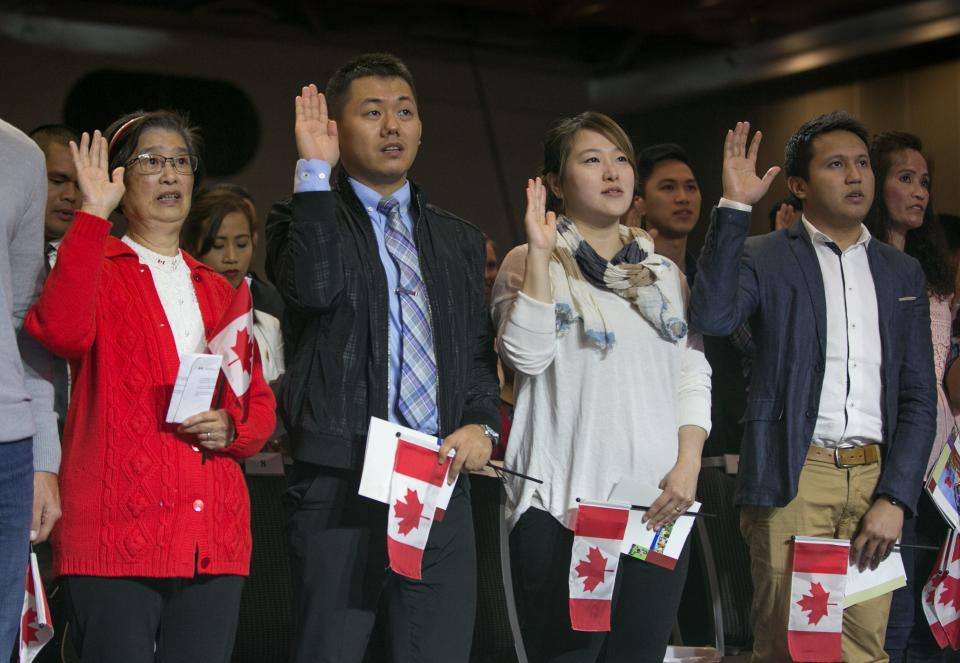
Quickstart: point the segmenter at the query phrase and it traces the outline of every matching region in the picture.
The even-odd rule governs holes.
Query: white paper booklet
[[[389,503],[389,494],[396,453],[397,440],[401,438],[406,441],[437,450],[441,444],[440,438],[382,419],[371,417],[368,431],[362,475],[358,491],[360,495],[385,503]],[[445,510],[447,503],[437,505]],[[451,451],[450,457],[455,454]],[[446,497],[449,499],[449,490]]]
[[[844,603],[844,608],[846,608],[895,590],[906,585],[906,578],[901,556],[899,552],[893,552],[873,570],[867,569],[862,572],[853,564],[848,565]]]
[[[186,354],[181,357],[181,361],[166,417],[166,423],[181,423],[192,415],[210,410],[223,360],[220,355],[206,354]]]

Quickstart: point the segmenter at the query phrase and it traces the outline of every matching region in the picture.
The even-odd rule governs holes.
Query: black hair
[[[250,206],[243,196],[221,185],[209,190],[202,191],[194,197],[189,213],[181,230],[180,241],[181,247],[193,256],[198,258],[211,250],[224,219],[229,213],[238,212],[243,214],[249,225],[251,238],[255,232],[255,223]]]
[[[559,214],[564,210],[563,200],[546,180],[551,175],[558,184],[564,173],[567,160],[578,132],[582,130],[593,131],[603,136],[624,153],[632,169],[636,170],[635,156],[632,142],[619,124],[609,116],[599,112],[587,111],[575,116],[560,119],[549,128],[544,138],[543,159],[541,174],[545,181],[547,190],[546,208]]]
[[[198,156],[199,166],[194,174],[193,193],[196,194],[199,190],[204,170],[202,155],[202,141],[198,128],[190,124],[189,117],[180,111],[168,110],[147,111],[139,110],[123,116],[112,123],[104,133],[109,143],[109,169],[111,173],[115,168],[126,165],[134,156],[141,134],[148,129],[160,129],[173,131],[181,135],[189,153]]]
[[[355,57],[338,68],[328,81],[324,91],[330,117],[338,120],[348,99],[348,93],[351,83],[357,79],[367,77],[399,77],[408,84],[415,100],[417,95],[412,74],[404,62],[396,56],[388,53],[367,53]]]
[[[784,165],[784,170],[786,177],[797,176],[809,181],[809,166],[812,156],[814,140],[821,135],[836,131],[846,131],[854,134],[862,140],[865,146],[869,144],[869,133],[863,124],[852,115],[844,111],[835,111],[828,114],[821,115],[802,124],[788,141],[785,148]]]
[[[938,216],[938,220],[943,232],[948,250],[949,252],[954,253],[960,250],[960,216],[941,212]]]
[[[643,197],[646,184],[658,163],[666,161],[678,161],[688,166],[692,170],[692,166],[689,157],[683,148],[673,143],[664,143],[649,146],[638,152],[636,160],[637,177],[635,183],[635,195]]]
[[[248,188],[242,185],[234,183],[219,183],[210,187],[210,191],[226,191],[232,193],[253,204],[253,198]]]
[[[928,288],[937,295],[953,294],[955,269],[950,261],[942,227],[937,221],[934,211],[931,180],[928,202],[926,207],[922,225],[906,233],[904,252],[918,260],[926,277]],[[914,150],[922,154],[922,143],[918,137],[904,132],[885,132],[875,136],[870,143],[870,154],[876,181],[877,189],[872,207],[864,223],[876,238],[886,243],[890,243],[891,218],[885,202],[884,186],[892,164],[892,158],[895,153],[906,150]]]
[[[48,147],[52,144],[56,144],[67,146],[71,140],[79,145],[80,140],[80,136],[78,132],[70,126],[62,124],[46,124],[37,127],[30,131],[28,135],[42,150],[46,154]]]

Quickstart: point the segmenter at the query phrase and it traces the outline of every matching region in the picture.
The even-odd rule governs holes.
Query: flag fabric
[[[245,278],[236,290],[233,299],[221,319],[208,342],[209,351],[213,354],[218,354],[223,358],[222,369],[228,388],[239,401],[246,412],[254,362],[257,360],[257,350],[253,332],[254,324],[252,299],[247,281]]]
[[[946,561],[952,552],[951,548],[955,537],[952,529],[940,550],[933,568],[922,591],[922,606],[924,614],[934,638],[941,649],[947,647],[950,643],[949,639],[940,622],[936,609],[936,598],[943,580],[946,575]]]
[[[38,655],[40,651],[53,637],[54,631],[45,592],[40,574],[36,553],[31,552],[29,564],[27,568],[25,591],[21,614],[18,659],[18,663],[31,663]]]
[[[960,547],[956,533],[952,533],[948,540],[948,545],[945,550],[946,567],[935,590],[934,611],[948,644],[954,649],[960,649]]]
[[[437,447],[398,438],[388,505],[387,540],[388,555],[391,569],[398,574],[414,580],[422,580],[421,569],[423,551],[426,546],[432,524],[435,520],[441,520],[454,486],[448,485],[446,478],[450,462],[449,458],[439,465]]]
[[[613,592],[620,556],[620,550],[630,512],[629,506],[625,505],[592,503],[586,504],[581,503],[578,508],[574,530],[569,577],[569,609],[571,626],[575,631],[609,632]]]
[[[791,657],[794,661],[817,662],[834,662],[842,660],[842,636],[843,608],[849,552],[849,541],[795,536],[793,552],[791,602],[788,629],[788,646]]]

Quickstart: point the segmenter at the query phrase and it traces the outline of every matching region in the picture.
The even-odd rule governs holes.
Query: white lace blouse
[[[178,355],[204,352],[206,347],[204,325],[189,268],[184,261],[182,250],[175,256],[166,256],[155,252],[141,245],[127,235],[121,239],[136,252],[141,263],[150,269],[154,284],[176,344]]]

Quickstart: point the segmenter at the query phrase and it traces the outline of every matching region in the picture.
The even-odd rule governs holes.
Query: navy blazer
[[[824,374],[826,343],[826,304],[821,270],[813,244],[801,220],[788,229],[748,239],[750,213],[718,206],[714,211],[699,262],[689,313],[692,327],[707,335],[726,336],[744,321],[749,321],[756,347],[745,414],[736,503],[761,506],[784,506],[797,495],[799,478],[815,428]],[[926,280],[917,260],[874,238],[865,247],[877,295],[879,330],[882,349],[883,433],[886,452],[876,493],[891,495],[914,512],[936,428],[936,393]]]

